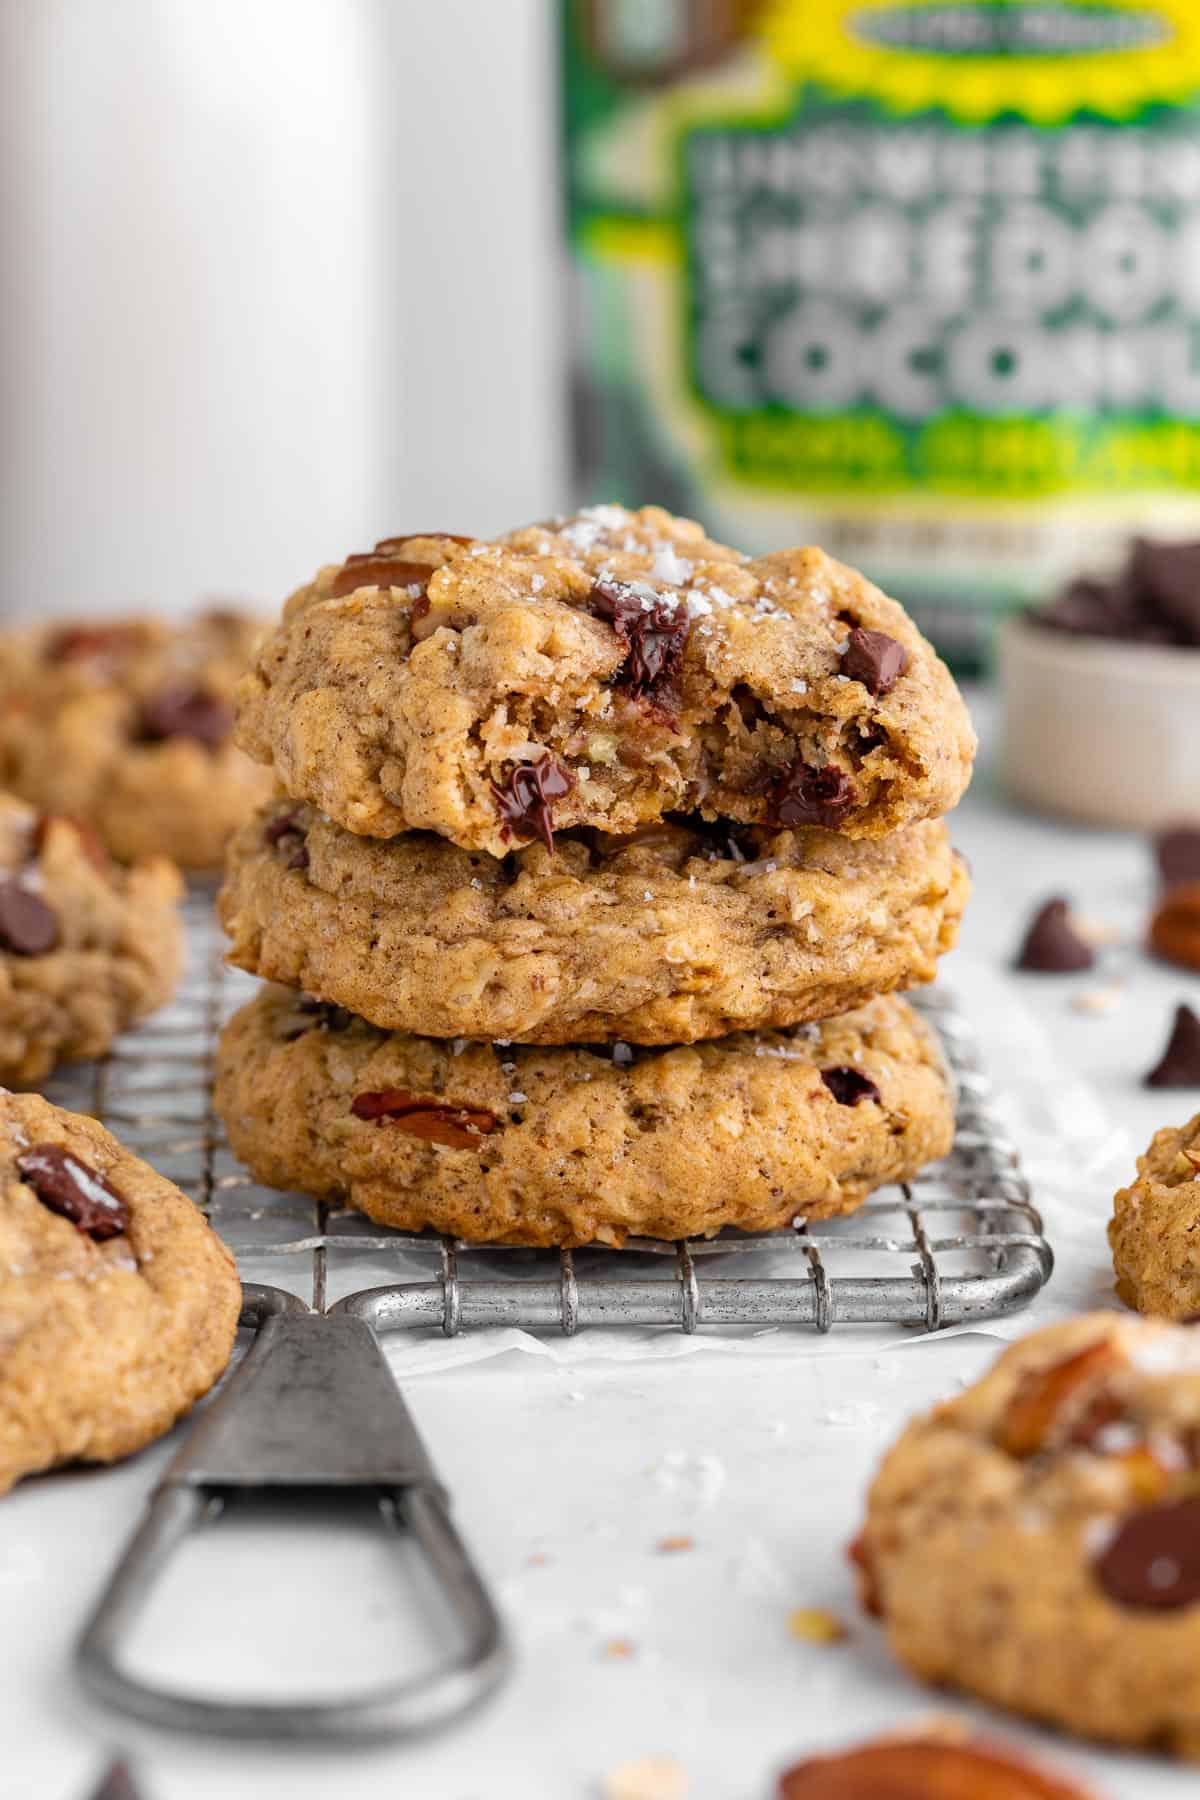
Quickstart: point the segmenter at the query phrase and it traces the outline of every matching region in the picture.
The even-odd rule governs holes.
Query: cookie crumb
[[[677,1553],[689,1551],[695,1548],[695,1541],[692,1536],[685,1534],[668,1535],[657,1542],[656,1549],[661,1553]]]
[[[1124,990],[1118,983],[1108,986],[1088,990],[1072,996],[1071,1005],[1073,1010],[1084,1014],[1099,1015],[1106,1014],[1116,1009],[1124,998]]]
[[[686,1800],[690,1787],[689,1777],[683,1767],[671,1757],[649,1756],[628,1761],[617,1766],[605,1776],[601,1792],[604,1800]]]
[[[846,1625],[838,1616],[823,1608],[811,1607],[797,1607],[789,1613],[787,1623],[789,1634],[794,1638],[814,1644],[830,1644],[844,1641],[849,1635]]]

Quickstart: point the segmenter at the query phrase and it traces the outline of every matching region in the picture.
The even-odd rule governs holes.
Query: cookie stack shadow
[[[824,806],[833,827],[792,823],[797,760],[750,809],[758,821],[666,809],[632,828],[583,806],[588,771],[536,740],[491,768],[486,829],[388,829],[386,759],[348,751],[339,708],[369,708],[370,660],[339,688],[340,670],[316,664],[273,739],[263,731],[264,705],[302,656],[353,657],[390,628],[405,673],[457,653],[506,606],[521,628],[556,605],[572,629],[578,611],[608,662],[617,720],[640,721],[657,695],[630,691],[629,658],[652,671],[662,646],[618,615],[617,601],[684,620],[675,648],[716,596],[757,619],[772,584],[759,574],[752,607],[703,574],[720,554],[726,587],[752,565],[665,514],[605,508],[485,546],[435,536],[393,541],[326,571],[292,600],[241,694],[242,744],[273,764],[283,792],[233,838],[218,906],[234,963],[269,983],[224,1028],[215,1097],[232,1146],[260,1182],[355,1207],[384,1225],[486,1242],[573,1246],[771,1229],[854,1210],[876,1186],[907,1179],[951,1147],[954,1099],[935,1036],[901,993],[933,977],[939,955],[953,945],[969,882],[933,800],[872,837],[838,829],[839,804]],[[828,669],[830,708],[846,714],[855,654],[862,702],[876,683],[880,703],[924,657],[961,708],[949,678],[901,611],[848,571],[839,572],[903,623],[904,641],[816,613],[810,670]],[[462,707],[448,686],[443,718],[432,695],[439,729],[449,732]],[[819,684],[786,671],[784,704]],[[868,755],[887,737],[874,722],[859,728]],[[670,722],[676,739],[689,728],[683,705]],[[571,597],[542,599],[556,581]],[[479,590],[493,572],[498,600]]]

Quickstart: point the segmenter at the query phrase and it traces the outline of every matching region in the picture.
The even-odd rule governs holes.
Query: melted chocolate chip
[[[1176,1010],[1169,1039],[1159,1061],[1144,1079],[1144,1086],[1155,1088],[1185,1088],[1200,1087],[1200,1019],[1188,1005],[1179,1005]]]
[[[59,940],[58,922],[53,911],[38,895],[23,887],[15,880],[0,881],[0,947],[18,955],[31,956],[43,954],[53,949]]]
[[[690,627],[690,618],[685,605],[669,599],[642,594],[636,586],[618,580],[596,580],[587,599],[591,613],[611,624],[627,650],[614,684],[636,697],[646,699],[665,712],[677,711],[680,700],[679,689],[683,655]]]
[[[142,742],[155,742],[179,738],[191,739],[215,750],[229,738],[233,724],[233,715],[229,704],[200,687],[182,685],[167,688],[144,703],[141,710],[138,735]]]
[[[568,794],[575,783],[572,775],[551,753],[547,752],[535,762],[518,765],[511,770],[502,787],[492,782],[491,790],[503,823],[502,836],[512,834],[525,841],[540,836],[550,854],[554,850],[552,802]]]
[[[276,844],[287,835],[302,835],[297,822],[301,815],[300,808],[293,808],[276,815],[264,826],[263,835],[266,842],[270,844]]]
[[[821,1079],[839,1104],[849,1106],[857,1106],[862,1099],[881,1100],[881,1094],[877,1084],[860,1070],[852,1066],[844,1065],[820,1070]]]
[[[99,1241],[119,1235],[128,1228],[130,1217],[126,1203],[103,1175],[58,1144],[44,1143],[33,1147],[17,1157],[16,1166],[21,1177],[49,1210],[71,1220],[80,1231]]]
[[[1091,968],[1095,961],[1095,952],[1072,926],[1067,900],[1058,896],[1048,901],[1038,909],[1031,921],[1015,961],[1016,969],[1049,973],[1074,972]]]
[[[889,693],[908,667],[908,654],[903,645],[884,633],[856,626],[850,633],[846,649],[841,660],[841,673],[865,686],[871,695],[881,697]]]
[[[1162,831],[1154,841],[1154,852],[1160,876],[1165,885],[1172,886],[1200,880],[1200,826],[1178,825]]]
[[[453,1148],[478,1148],[480,1138],[493,1132],[498,1124],[497,1116],[488,1109],[454,1105],[440,1100],[435,1096],[414,1095],[403,1089],[386,1089],[380,1091],[359,1093],[352,1102],[351,1111],[356,1118],[390,1123],[409,1135]]]
[[[1127,1517],[1092,1566],[1100,1587],[1116,1604],[1130,1609],[1175,1610],[1200,1602],[1200,1497],[1193,1496],[1140,1509]]]
[[[777,827],[789,829],[804,825],[815,825],[835,830],[854,806],[856,797],[853,785],[845,774],[832,765],[819,769],[812,768],[798,756],[791,765],[773,779],[770,789],[769,822]]]

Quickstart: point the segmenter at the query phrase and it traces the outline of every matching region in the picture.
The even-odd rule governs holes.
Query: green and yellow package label
[[[810,536],[862,566],[915,604],[949,648],[976,649],[993,610],[1043,592],[1070,569],[1103,561],[1132,530],[1200,531],[1200,0],[585,0],[566,9],[569,213],[578,279],[577,436],[588,497],[658,494],[754,549]]]

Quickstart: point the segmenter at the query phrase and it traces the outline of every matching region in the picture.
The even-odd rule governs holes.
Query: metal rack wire
[[[451,1335],[473,1327],[503,1325],[568,1334],[596,1325],[758,1329],[792,1324],[827,1332],[835,1325],[884,1320],[928,1329],[1012,1311],[1030,1301],[1049,1276],[1053,1260],[1015,1148],[998,1120],[970,1026],[949,999],[935,990],[916,999],[940,1033],[958,1088],[958,1130],[953,1154],[908,1184],[882,1189],[854,1216],[761,1235],[732,1234],[678,1243],[631,1239],[623,1250],[531,1251],[387,1231],[358,1214],[257,1186],[232,1156],[212,1108],[210,1079],[216,1035],[224,1018],[255,990],[252,980],[225,967],[210,893],[196,888],[187,899],[188,968],[176,1000],[96,1063],[61,1072],[46,1092],[58,1103],[95,1114],[128,1145],[195,1198],[236,1253],[244,1279],[289,1288],[322,1312],[336,1306],[365,1318],[379,1331],[433,1327]]]

